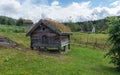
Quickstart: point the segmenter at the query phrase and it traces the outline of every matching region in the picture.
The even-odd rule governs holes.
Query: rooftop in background
[[[33,21],[28,19],[26,19],[22,22],[27,23],[33,23]]]
[[[28,19],[24,19],[26,20],[23,20],[23,26],[32,26],[33,25],[33,21]]]

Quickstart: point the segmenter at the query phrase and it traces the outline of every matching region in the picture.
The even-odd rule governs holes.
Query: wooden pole
[[[64,51],[66,51],[66,46],[64,46]]]
[[[72,49],[71,48],[70,42],[71,44],[70,39],[70,34],[68,37],[69,42],[68,47],[68,49]]]
[[[58,50],[61,54],[61,47],[58,47]]]
[[[68,49],[71,49],[70,44],[68,44]]]

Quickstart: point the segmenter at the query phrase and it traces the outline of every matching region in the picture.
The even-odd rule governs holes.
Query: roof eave
[[[61,35],[72,35],[72,32],[62,32]]]

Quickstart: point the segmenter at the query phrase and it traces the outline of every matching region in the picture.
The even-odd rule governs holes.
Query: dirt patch
[[[5,37],[1,36],[0,37],[0,46],[7,47],[13,47],[13,48],[17,46],[17,43],[16,43],[9,39]]]

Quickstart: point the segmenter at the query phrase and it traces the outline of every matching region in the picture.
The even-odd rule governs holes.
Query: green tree
[[[65,25],[70,27],[73,32],[78,31],[80,31],[80,25],[79,25],[76,23],[68,22],[70,23],[65,24]]]
[[[15,20],[12,18],[4,16],[0,16],[0,24],[7,25],[15,25]]]
[[[0,16],[0,24],[6,24],[7,22],[6,17],[2,16]]]
[[[120,19],[117,17],[111,17],[113,18],[109,19],[110,29],[109,27],[109,32],[110,36],[108,40],[109,40],[112,46],[112,47],[108,53],[105,55],[108,56],[111,58],[111,61],[109,62],[114,63],[115,67],[116,65],[119,70],[120,68]]]
[[[7,23],[7,25],[15,25],[15,23],[14,19],[10,18],[8,18]]]
[[[17,26],[19,26],[23,25],[23,21],[25,21],[21,18],[19,18],[16,23]]]

